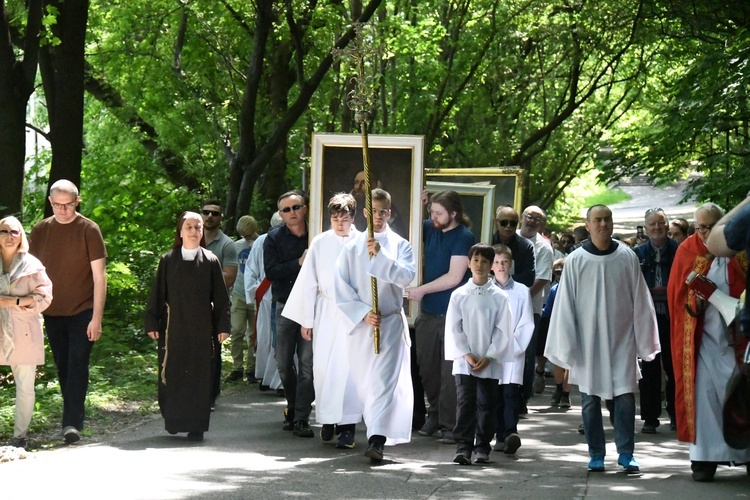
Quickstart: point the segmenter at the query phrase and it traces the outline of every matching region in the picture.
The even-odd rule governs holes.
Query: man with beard
[[[236,247],[232,239],[222,232],[220,228],[223,218],[220,201],[210,200],[203,204],[201,211],[206,248],[216,255],[222,268],[222,272],[225,284],[230,293],[238,271],[238,260]],[[221,390],[221,356],[215,356],[214,377],[212,383],[212,394],[211,411],[215,409],[217,399]],[[215,337],[214,342],[214,347],[219,353],[221,345]]]
[[[430,436],[440,429],[444,443],[453,443],[452,432],[456,417],[456,391],[452,368],[453,363],[444,359],[444,343],[445,317],[452,292],[468,280],[470,273],[468,269],[468,254],[475,241],[474,235],[469,229],[470,222],[464,214],[461,198],[455,191],[443,191],[433,195],[430,200],[430,219],[423,221],[424,260],[423,285],[406,290],[410,300],[421,301],[421,312],[415,323],[416,354],[420,377],[428,400],[428,418],[418,433],[423,436]]]
[[[520,237],[516,232],[519,222],[519,216],[516,210],[510,205],[502,205],[497,208],[495,221],[496,231],[493,235],[492,245],[502,244],[506,245],[510,250],[512,255],[512,265],[511,276],[514,281],[521,283],[527,287],[531,287],[534,282],[535,272],[535,267],[534,246],[528,239]]]

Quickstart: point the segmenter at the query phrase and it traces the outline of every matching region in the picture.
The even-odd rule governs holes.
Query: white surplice
[[[534,322],[532,301],[529,289],[526,285],[516,282],[511,277],[505,285],[500,285],[497,281],[495,284],[507,293],[510,300],[510,305],[513,318],[514,352],[514,360],[503,364],[503,376],[499,384],[522,384],[525,361],[525,353],[534,332]]]
[[[729,345],[729,336],[724,319],[716,308],[709,303],[704,314],[703,331],[696,368],[695,394],[696,398],[696,443],[689,445],[690,461],[733,462],[737,464],[750,463],[750,448],[740,450],[729,447],[723,438],[723,421],[722,410],[726,395],[727,381],[738,371],[734,347]],[[727,267],[728,258],[714,258],[706,277],[717,285],[717,289],[729,295]]]
[[[353,326],[337,307],[335,300],[335,285],[336,259],[346,244],[354,239],[358,233],[353,225],[348,236],[337,236],[333,230],[329,230],[315,237],[310,244],[303,264],[284,308],[282,315],[306,328],[313,328],[313,377],[315,392],[315,417],[317,422],[323,424],[348,424],[360,422],[361,413],[356,402],[356,390],[350,379],[347,346],[347,334]]]
[[[640,375],[637,357],[649,362],[661,351],[653,302],[640,268],[638,259],[633,250],[620,243],[614,252],[606,255],[595,255],[580,247],[570,254],[566,260],[552,313],[544,356],[553,364],[570,370],[569,383],[579,386],[581,392],[607,399],[624,394],[637,392]]]
[[[257,307],[256,336],[257,345],[256,354],[255,377],[259,379],[261,384],[265,385],[274,390],[282,387],[281,379],[277,367],[272,340],[271,322],[272,318],[272,298],[270,286]],[[257,238],[246,261],[244,274],[245,286],[245,294],[247,303],[255,303],[255,294],[265,275],[263,260],[263,244],[267,234],[263,234]]]
[[[407,320],[403,310],[403,292],[416,275],[412,246],[387,226],[384,231],[375,235],[381,246],[379,253],[371,259],[366,247],[367,233],[361,233],[345,247],[338,258],[335,285],[337,305],[353,326],[347,338],[350,371],[366,426],[368,438],[375,434],[387,437],[386,446],[408,442],[410,438],[413,409],[413,393],[410,368],[410,345]],[[372,308],[371,276],[376,276],[379,312],[382,318],[380,329],[380,353],[375,355],[373,344],[373,328],[362,320]]]
[[[512,315],[508,295],[490,279],[483,285],[477,285],[470,278],[469,281],[452,292],[446,314],[444,344],[445,360],[453,360],[452,374],[471,375],[475,377],[500,380],[503,374],[503,363],[513,360],[514,356],[512,337]],[[486,357],[493,358],[486,368],[477,372],[472,370],[463,356],[470,353],[477,358]]]

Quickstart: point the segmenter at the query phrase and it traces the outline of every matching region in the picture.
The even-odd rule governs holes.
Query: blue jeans
[[[288,405],[288,419],[296,421],[308,421],[314,396],[313,375],[313,353],[312,342],[302,338],[299,324],[281,315],[284,305],[280,303],[276,308],[276,341],[275,352],[278,369],[285,393]],[[294,356],[296,352],[298,363],[298,368],[295,367]]]
[[[62,427],[74,426],[79,431],[83,430],[85,414],[85,402],[89,381],[89,362],[93,344],[87,337],[87,328],[93,316],[93,310],[89,309],[73,316],[44,316],[47,336],[57,369],[63,401]]]
[[[635,415],[635,394],[627,393],[615,397],[613,401],[614,409],[614,435],[616,447],[619,454],[633,454],[634,450]],[[606,453],[606,447],[601,408],[601,398],[597,396],[592,396],[582,392],[582,418],[590,457],[599,456],[604,457]]]

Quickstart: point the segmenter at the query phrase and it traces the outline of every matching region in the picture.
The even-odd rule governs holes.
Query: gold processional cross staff
[[[375,77],[366,75],[367,57],[371,55],[380,56],[381,50],[373,45],[372,38],[365,36],[363,23],[355,23],[354,28],[356,36],[345,49],[333,49],[333,56],[337,59],[344,57],[351,59],[357,64],[357,75],[353,78],[354,88],[348,95],[348,105],[355,113],[355,119],[360,129],[362,141],[363,162],[365,178],[365,206],[367,213],[367,226],[368,238],[374,238],[372,202],[372,173],[369,158],[368,131],[368,122],[371,117],[370,109],[374,106],[375,91],[372,83]],[[371,276],[372,314],[378,314],[377,278]],[[374,327],[373,332],[374,352],[379,355],[380,349],[380,327]]]

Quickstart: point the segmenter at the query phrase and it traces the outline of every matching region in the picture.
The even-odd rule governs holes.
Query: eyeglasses
[[[75,208],[76,206],[76,202],[74,201],[75,202],[63,203],[59,203],[51,202],[51,206],[56,210],[71,209],[71,210]]]
[[[538,215],[530,214],[525,214],[524,217],[529,221],[538,223],[543,221],[543,217]]]
[[[301,205],[297,204],[299,205],[294,205],[290,207],[286,207],[282,209],[278,210],[282,213],[289,213],[292,211],[299,211],[302,207],[303,209],[304,205]]]
[[[715,225],[715,223],[709,225],[695,224],[694,227],[696,231],[703,232],[712,230],[712,229]]]
[[[1,229],[3,230],[0,230],[0,235],[4,236],[8,236],[9,235],[14,237],[18,237],[21,235],[21,231],[13,229],[9,230],[5,229]]]
[[[497,223],[502,227],[510,226],[510,228],[514,228],[517,227],[518,221],[511,219],[506,219],[500,220],[496,219]]]
[[[373,214],[378,216],[383,217],[387,216],[390,210],[388,209],[373,209]]]
[[[664,211],[662,208],[658,207],[654,208],[653,208],[646,210],[645,215],[645,217],[647,217],[652,214],[655,213],[664,213]]]
[[[222,215],[220,211],[208,210],[204,210],[206,209],[202,210],[202,214],[206,216],[210,216],[219,217]]]

